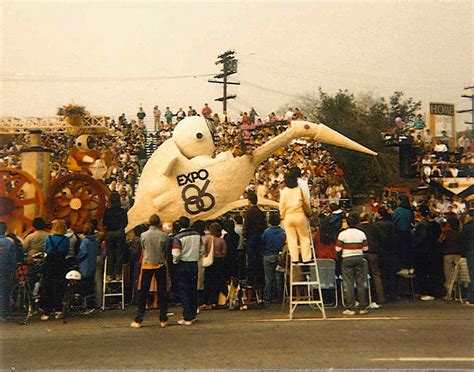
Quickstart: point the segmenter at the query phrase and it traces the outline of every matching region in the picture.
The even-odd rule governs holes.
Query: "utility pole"
[[[223,114],[226,115],[227,113],[227,100],[236,98],[235,94],[231,95],[227,95],[227,85],[240,85],[240,82],[234,82],[228,81],[228,76],[237,73],[237,68],[238,60],[234,58],[235,51],[228,51],[218,56],[218,61],[215,62],[216,65],[222,64],[223,66],[220,74],[214,76],[214,80],[207,80],[211,83],[223,84],[223,96],[219,98],[215,99],[215,101],[223,102]]]
[[[473,137],[474,139],[474,86],[470,86],[463,89],[467,90],[471,89],[471,95],[463,95],[460,97],[466,98],[470,98],[471,100],[471,109],[455,111],[458,113],[464,113],[471,112],[471,121],[469,122],[465,122],[465,124],[470,124],[471,126],[471,141]]]

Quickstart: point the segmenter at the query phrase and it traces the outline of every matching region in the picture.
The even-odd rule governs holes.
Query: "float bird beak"
[[[318,128],[315,137],[316,140],[323,143],[334,145],[346,148],[352,150],[376,156],[377,153],[354,141],[350,139],[336,131],[330,128],[323,124],[317,124]]]

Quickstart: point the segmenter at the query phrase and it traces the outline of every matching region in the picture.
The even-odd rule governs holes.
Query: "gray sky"
[[[0,116],[41,116],[54,115],[58,106],[72,102],[84,105],[93,114],[118,115],[123,112],[133,116],[141,102],[149,115],[155,103],[162,107],[169,106],[174,110],[192,105],[200,109],[205,101],[215,110],[221,110],[221,104],[212,100],[222,94],[220,85],[207,83],[208,77],[175,78],[181,76],[218,73],[218,68],[214,65],[217,55],[229,49],[235,49],[239,62],[239,72],[234,79],[242,82],[242,86],[232,86],[230,91],[237,94],[237,99],[229,104],[232,113],[254,106],[262,116],[303,94],[316,91],[319,86],[329,92],[346,88],[355,93],[367,93],[387,97],[396,89],[423,102],[425,111],[429,101],[455,103],[456,109],[469,108],[469,101],[460,97],[465,86],[473,85],[473,13],[474,1],[424,1],[254,2],[249,1],[227,2],[166,1],[156,2],[3,2],[1,6],[1,95]],[[465,115],[457,118],[458,124],[471,118]]]

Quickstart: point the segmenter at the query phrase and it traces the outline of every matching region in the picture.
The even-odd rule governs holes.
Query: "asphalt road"
[[[214,310],[204,311],[193,326],[178,326],[175,321],[180,318],[180,309],[171,308],[174,313],[167,328],[160,329],[157,311],[148,312],[142,329],[132,329],[129,325],[134,315],[134,307],[97,313],[91,316],[71,319],[67,324],[53,320],[44,322],[34,319],[26,326],[4,323],[0,324],[1,359],[0,368],[14,368],[18,370],[44,368],[76,369],[209,368],[398,368],[453,368],[474,369],[474,308],[440,301],[426,303],[406,301],[388,305],[365,316],[344,317],[339,310],[328,310],[328,320],[321,320],[319,312],[303,308],[296,313],[299,319],[290,322],[279,306],[257,310],[241,311]]]

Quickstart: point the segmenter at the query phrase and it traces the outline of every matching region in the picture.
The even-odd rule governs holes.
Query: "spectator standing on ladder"
[[[121,206],[121,198],[119,193],[114,191],[110,194],[109,201],[109,206],[105,211],[103,221],[103,225],[106,232],[104,238],[107,245],[107,253],[108,261],[106,271],[107,269],[107,280],[121,280],[122,272],[122,264],[123,254],[125,249],[126,239],[124,230],[128,223],[127,213]]]
[[[279,205],[280,215],[283,222],[282,224],[284,228],[287,238],[288,249],[293,263],[299,263],[299,248],[303,263],[310,263],[312,258],[310,239],[308,225],[307,215],[310,209],[310,202],[308,196],[298,185],[298,181],[294,172],[290,172],[285,175],[284,181],[286,186],[281,192]]]

